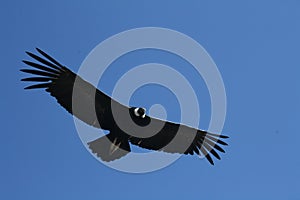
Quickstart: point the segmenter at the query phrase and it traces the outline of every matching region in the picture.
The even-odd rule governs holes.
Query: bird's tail
[[[122,140],[117,137],[114,134],[110,133],[106,135],[88,143],[89,148],[102,160],[107,162],[112,161],[116,159],[118,159],[124,156],[130,152],[130,146],[128,140]]]

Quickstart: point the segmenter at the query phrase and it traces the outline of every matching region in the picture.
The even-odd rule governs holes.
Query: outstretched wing
[[[67,110],[67,111],[86,123],[95,127],[110,130],[113,125],[113,119],[111,115],[111,102],[118,105],[118,103],[105,94],[94,87],[94,86],[87,82],[44,52],[38,48],[36,49],[41,55],[41,57],[29,52],[26,52],[29,56],[38,61],[37,63],[25,60],[23,60],[24,63],[34,68],[35,69],[20,69],[23,72],[38,76],[21,79],[24,81],[37,82],[37,84],[31,85],[24,89],[34,89],[43,88],[53,96],[56,98],[58,103]]]
[[[150,119],[154,126],[159,127],[163,127],[157,133],[153,135],[149,129],[147,134],[151,134],[154,136],[146,137],[144,134],[144,137],[130,137],[130,142],[135,145],[148,149],[153,150],[160,150],[165,152],[174,153],[190,154],[193,155],[194,153],[200,155],[205,156],[209,162],[213,165],[214,163],[211,154],[215,157],[220,160],[221,159],[217,152],[218,151],[224,153],[226,152],[219,145],[228,145],[222,139],[228,138],[228,136],[220,135],[211,133],[201,130],[196,129],[183,125],[164,121],[146,116],[146,118]]]

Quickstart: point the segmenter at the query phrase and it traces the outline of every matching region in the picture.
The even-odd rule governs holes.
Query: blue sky
[[[299,66],[300,2],[295,0],[281,1],[277,0],[271,1],[188,1],[109,1],[101,3],[100,1],[39,1],[30,0],[26,1],[7,1],[2,3],[0,15],[1,25],[1,59],[2,63],[1,94],[1,136],[0,195],[1,199],[93,199],[184,199],[300,199],[300,173],[299,169],[300,160],[298,147],[300,139],[298,126],[300,118]],[[27,58],[24,51],[34,51],[35,46],[41,48],[76,72],[87,55],[98,43],[113,35],[126,30],[146,26],[153,26],[174,29],[191,37],[201,44],[209,53],[217,65],[222,75],[227,95],[227,115],[223,133],[230,135],[229,144],[221,161],[216,161],[215,166],[210,166],[208,162],[189,156],[183,157],[167,168],[149,174],[130,174],[116,171],[101,164],[90,155],[81,143],[75,128],[72,117],[56,103],[54,99],[43,91],[24,91],[25,84],[18,81],[25,76],[18,71],[23,65],[20,60]],[[188,63],[173,55],[152,50],[127,54],[112,64],[112,73],[108,72],[99,88],[110,94],[116,79],[113,70],[122,65],[129,69],[139,64],[151,62],[163,63],[181,69],[196,89],[201,100],[201,117],[200,128],[206,129],[210,118],[210,104],[207,90],[201,78],[195,77]],[[161,94],[157,100],[162,103],[171,97],[168,119],[176,121],[178,117],[177,102],[169,91],[161,88],[144,88],[136,92],[131,103],[149,106],[157,93]]]

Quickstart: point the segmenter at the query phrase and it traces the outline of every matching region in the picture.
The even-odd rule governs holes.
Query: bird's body
[[[215,149],[221,152],[225,151],[218,145],[228,145],[219,138],[228,138],[226,136],[210,133],[183,125],[154,118],[147,116],[144,108],[130,107],[121,104],[93,86],[89,83],[55,60],[47,54],[39,49],[37,50],[44,58],[28,52],[27,54],[40,63],[25,61],[22,62],[36,69],[21,69],[22,72],[38,75],[38,77],[23,78],[22,81],[40,82],[37,84],[24,88],[29,89],[45,88],[50,95],[56,98],[58,103],[70,113],[89,125],[109,131],[107,135],[88,143],[90,149],[99,157],[105,161],[111,161],[122,157],[130,152],[130,143],[151,150],[158,150],[171,153],[193,154],[204,155],[212,165],[214,163],[210,155],[214,155],[217,159],[221,159]]]

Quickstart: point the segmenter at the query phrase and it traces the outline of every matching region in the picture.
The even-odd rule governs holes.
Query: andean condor
[[[62,65],[53,58],[38,48],[36,50],[42,55],[38,56],[30,52],[26,52],[29,56],[39,62],[34,62],[23,60],[24,63],[36,69],[20,69],[23,72],[38,76],[21,79],[23,81],[38,82],[38,84],[30,85],[24,89],[36,89],[41,88],[49,92],[51,96],[55,97],[58,103],[70,113],[89,125],[109,131],[108,134],[88,143],[89,149],[104,161],[111,161],[121,158],[130,152],[130,143],[146,149],[161,151],[172,153],[191,154],[196,154],[205,156],[212,165],[214,164],[211,154],[218,159],[221,159],[216,151],[225,152],[219,145],[227,145],[222,139],[229,138],[227,136],[211,133],[171,122],[165,121],[147,116],[144,108],[136,107],[128,107],[119,103],[78,76],[66,67]],[[119,122],[127,121],[121,127]],[[132,123],[127,123],[128,119]],[[146,126],[151,123],[150,127]]]

